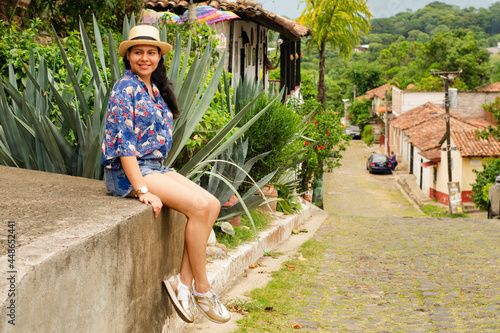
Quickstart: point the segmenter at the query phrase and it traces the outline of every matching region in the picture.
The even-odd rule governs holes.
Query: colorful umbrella
[[[176,23],[180,21],[181,19],[181,17],[173,13],[169,12],[164,12],[163,18],[168,22]]]
[[[239,16],[231,12],[218,10],[213,7],[209,6],[198,6],[196,9],[196,21],[199,22],[204,21],[208,23],[206,24],[211,24],[223,21],[228,20],[239,18]],[[181,22],[187,21],[188,11],[186,11],[181,18]]]
[[[174,14],[169,12],[157,12],[153,10],[149,9],[143,9],[139,18],[138,23],[143,24],[153,24],[157,22],[159,23],[164,22],[171,22],[175,23],[180,21],[180,16]]]
[[[240,17],[236,14],[232,12],[228,11],[220,11],[221,10],[218,11],[221,15],[213,19],[209,20],[202,19],[208,23],[206,24],[212,24],[223,21],[235,19],[239,19]]]

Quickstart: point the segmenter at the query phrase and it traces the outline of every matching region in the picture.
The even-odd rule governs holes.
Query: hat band
[[[140,40],[138,39],[145,40],[151,40],[156,41],[158,40],[154,38],[149,36],[138,36],[131,39],[132,40]]]

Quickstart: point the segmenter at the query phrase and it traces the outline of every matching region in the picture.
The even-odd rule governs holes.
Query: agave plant
[[[0,91],[0,164],[98,179],[102,178],[101,156],[100,149],[105,126],[105,114],[110,92],[115,82],[120,78],[122,72],[111,32],[108,40],[110,57],[108,65],[104,53],[104,48],[97,22],[94,17],[94,36],[97,59],[82,21],[80,24],[81,36],[86,57],[82,66],[77,70],[69,63],[62,45],[58,42],[67,73],[67,85],[58,85],[53,78],[44,59],[40,59],[37,66],[33,53],[26,69],[27,78],[25,91],[20,93],[14,77],[13,68],[10,64],[10,76],[8,80],[3,79]],[[223,62],[219,61],[214,73],[209,72],[212,53],[209,47],[202,55],[196,55],[188,70],[189,56],[182,57],[183,53],[190,55],[190,39],[186,51],[181,48],[180,36],[178,36],[168,76],[174,84],[180,108],[184,111],[179,120],[175,122],[173,145],[165,164],[171,165],[189,138],[211,102],[220,80],[223,69]],[[224,140],[226,134],[236,126],[237,121],[233,121],[195,160],[199,162]],[[128,38],[128,31],[136,24],[133,17],[124,23],[124,38]],[[60,112],[56,122],[52,122],[49,117],[50,111],[56,109]],[[91,82],[82,82],[83,74],[87,69],[91,75]],[[166,33],[165,28],[160,31],[161,38],[165,41]],[[186,175],[190,173],[190,168],[182,168],[182,173]],[[88,106],[93,97],[93,108]],[[106,75],[108,68],[112,76]],[[239,137],[233,136],[233,142]]]
[[[82,66],[77,70],[69,63],[62,45],[56,37],[67,72],[67,82],[63,85],[58,85],[51,74],[44,59],[40,58],[38,67],[35,63],[35,56],[31,54],[29,64],[26,68],[26,88],[20,94],[13,75],[9,75],[9,80],[2,79],[0,117],[3,135],[0,139],[0,161],[7,165],[98,179],[102,178],[101,156],[100,149],[104,131],[106,109],[111,88],[119,77],[121,72],[112,35],[110,34],[109,46],[111,78],[107,77],[102,41],[97,24],[94,18],[95,38],[99,62],[95,59],[89,38],[81,21],[80,23],[81,35],[86,56]],[[59,111],[56,121],[52,122],[49,117],[50,111],[55,109]],[[90,81],[85,83],[82,79],[87,67],[91,77]],[[6,91],[12,100],[9,104]],[[88,106],[93,98],[93,107]],[[14,69],[9,65],[11,73]]]

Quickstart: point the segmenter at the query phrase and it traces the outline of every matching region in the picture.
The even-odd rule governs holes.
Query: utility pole
[[[386,155],[390,157],[389,140],[389,133],[388,114],[388,90],[386,90],[385,93],[385,101],[386,99],[385,108],[385,139],[386,151]]]
[[[451,156],[450,122],[449,107],[450,109],[449,89],[449,85],[454,78],[462,72],[462,70],[458,71],[446,71],[436,72],[431,69],[431,74],[436,75],[443,79],[445,92],[445,107],[446,113],[445,117],[446,123],[446,139],[447,145],[446,149],[447,153],[448,177],[448,182],[452,182]]]

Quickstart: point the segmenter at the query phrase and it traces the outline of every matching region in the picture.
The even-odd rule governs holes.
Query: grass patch
[[[436,217],[449,217],[453,218],[462,217],[469,217],[468,214],[450,214],[448,208],[442,207],[435,205],[430,204],[428,205],[423,205],[420,207],[423,212],[427,215],[430,215]]]
[[[306,297],[316,292],[315,288],[320,270],[317,260],[321,258],[328,244],[314,240],[310,240],[302,245],[300,251],[307,261],[295,259],[284,263],[283,268],[278,271],[273,272],[273,279],[263,288],[256,289],[250,292],[251,300],[234,300],[228,304],[230,308],[246,314],[239,322],[239,327],[236,332],[280,332],[292,330],[292,326],[297,318],[307,319],[310,315],[304,314],[304,308],[308,305]],[[329,293],[323,290],[319,297],[327,299]]]
[[[241,226],[238,227],[234,227],[235,232],[234,236],[227,234],[218,228],[214,228],[216,236],[218,242],[224,244],[228,249],[236,247],[246,242],[256,240],[256,236],[251,222],[247,215],[243,215],[245,216],[241,216]],[[265,230],[267,226],[273,219],[272,213],[259,210],[254,210],[250,212],[256,228],[258,232]]]

